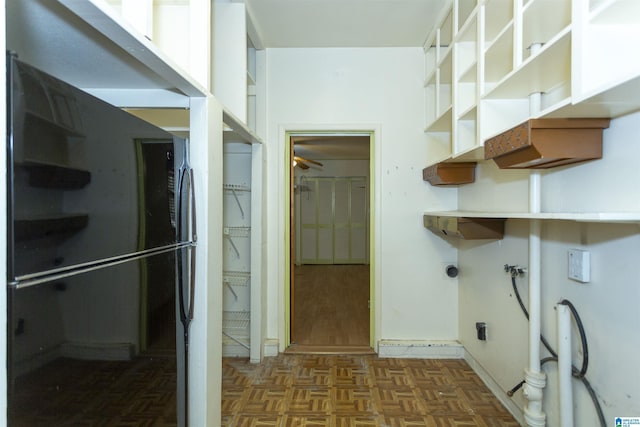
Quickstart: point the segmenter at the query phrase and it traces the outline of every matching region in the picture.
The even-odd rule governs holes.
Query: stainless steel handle
[[[190,258],[190,281],[189,288],[190,286],[189,312],[188,316],[191,321],[193,319],[194,311],[195,287],[196,250],[197,239],[196,216],[195,184],[193,169],[188,169],[188,174],[190,181],[190,202],[191,224],[191,240],[192,242]]]

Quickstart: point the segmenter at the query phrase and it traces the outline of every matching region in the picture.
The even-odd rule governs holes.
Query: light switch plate
[[[587,250],[573,249],[568,250],[568,277],[573,280],[584,283],[588,283],[590,280],[590,254]]]

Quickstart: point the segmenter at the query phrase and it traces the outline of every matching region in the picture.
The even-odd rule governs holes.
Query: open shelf
[[[571,22],[571,0],[536,0],[528,3],[523,10],[522,27],[522,47],[523,59],[530,56],[529,47],[533,44],[539,43],[544,45],[570,26]],[[553,13],[548,12],[552,9]]]
[[[502,239],[504,235],[504,228],[505,218],[487,217],[438,216],[438,215],[425,214],[423,217],[423,226],[435,234],[446,237],[451,237],[460,238],[468,240],[491,239]]]
[[[502,211],[498,212],[478,211],[432,211],[425,212],[424,216],[449,217],[480,218],[497,218],[518,219],[559,220],[584,222],[627,223],[636,223],[640,222],[640,212],[546,212],[540,213],[518,212],[508,212]]]
[[[427,127],[426,131],[437,132],[445,132],[451,130],[452,110],[450,106],[449,108],[445,110],[443,114],[442,114],[431,123]]]
[[[486,98],[500,98],[505,99],[526,98],[532,93],[551,91],[555,88],[570,80],[571,72],[571,35],[567,28],[553,40],[546,44],[536,56],[531,57],[520,67],[509,74],[490,91],[486,94]]]
[[[488,47],[485,52],[485,72],[483,77],[487,89],[491,87],[503,79],[513,70],[514,58],[514,48],[513,25],[508,25],[496,38]]]

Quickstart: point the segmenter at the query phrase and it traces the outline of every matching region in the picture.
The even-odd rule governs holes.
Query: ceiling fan
[[[298,156],[294,156],[293,159],[293,166],[295,167],[299,167],[304,170],[308,169],[310,168],[309,164],[310,164],[316,165],[321,167],[324,165],[323,164],[319,162],[314,160],[308,159]]]

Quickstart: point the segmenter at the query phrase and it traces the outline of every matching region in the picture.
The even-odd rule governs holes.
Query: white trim
[[[492,393],[511,414],[518,421],[520,425],[525,425],[524,414],[522,409],[518,407],[516,403],[512,400],[502,388],[470,353],[463,348],[464,355],[464,359],[489,389]]]
[[[267,339],[264,341],[263,348],[263,357],[273,357],[278,356],[279,352],[279,341],[276,339]]]
[[[464,347],[457,341],[419,340],[381,340],[378,344],[378,356],[384,358],[405,358],[428,359],[460,359],[464,358]]]

